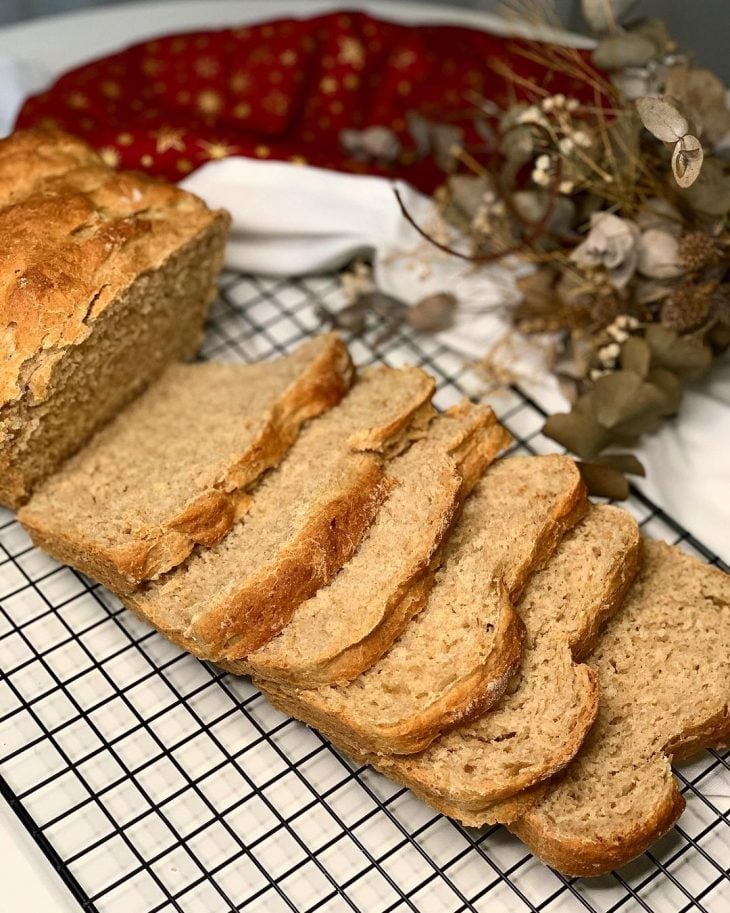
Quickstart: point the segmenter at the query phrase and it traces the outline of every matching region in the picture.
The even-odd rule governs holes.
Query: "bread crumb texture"
[[[727,740],[730,730],[730,577],[662,542],[643,541],[643,568],[621,611],[612,620],[589,661],[597,677],[601,699],[597,719],[583,747],[563,778],[511,829],[540,857],[566,874],[594,875],[611,870],[641,853],[673,824],[685,805],[670,769],[670,759],[681,759],[704,747]]]

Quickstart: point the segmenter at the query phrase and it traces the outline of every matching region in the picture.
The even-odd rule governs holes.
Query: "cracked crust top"
[[[0,142],[0,247],[3,251],[3,267],[0,271],[0,408],[19,399],[28,390],[34,401],[44,400],[52,368],[67,348],[86,340],[98,315],[140,274],[158,267],[168,255],[216,219],[229,219],[223,211],[211,212],[200,199],[171,185],[140,174],[114,171],[85,143],[60,131],[39,128],[15,133]]]

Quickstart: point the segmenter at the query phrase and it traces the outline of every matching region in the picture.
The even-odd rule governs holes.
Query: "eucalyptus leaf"
[[[657,96],[649,96],[638,98],[635,103],[641,120],[645,127],[657,138],[665,142],[675,142],[689,132],[689,124],[687,120],[673,103],[665,98]]]
[[[645,468],[641,462],[634,454],[628,453],[609,453],[601,456],[596,462],[606,465],[622,473],[644,477],[646,474]]]
[[[629,484],[621,471],[599,462],[577,462],[577,466],[590,496],[603,497],[613,500],[625,500],[629,495]]]
[[[687,134],[675,144],[672,159],[672,170],[677,184],[683,188],[690,187],[698,178],[701,170],[704,156],[702,145],[697,137]]]
[[[647,379],[653,384],[661,389],[665,396],[667,402],[666,407],[666,414],[676,414],[682,401],[683,393],[682,383],[675,373],[670,371],[665,368],[655,367],[650,371]]]
[[[560,444],[583,459],[593,459],[610,441],[610,434],[591,416],[578,411],[574,408],[571,413],[557,413],[549,416],[542,429],[542,433]]]
[[[730,130],[730,112],[726,104],[726,88],[722,80],[708,69],[689,65],[678,65],[668,68],[665,84],[665,91],[680,102],[684,110],[688,111],[699,126],[701,136],[713,145],[721,140]]]
[[[581,0],[582,13],[592,31],[600,34],[614,29],[621,17],[633,4],[635,0]]]
[[[680,336],[674,331],[660,324],[651,324],[646,331],[646,340],[652,352],[652,366],[665,368],[683,378],[695,379],[704,375],[712,364],[712,351],[698,338]]]
[[[651,351],[648,345],[644,339],[636,336],[631,336],[622,345],[620,357],[621,366],[625,370],[632,372],[642,378],[645,378],[648,372],[651,359]]]
[[[593,63],[600,68],[608,70],[615,70],[630,66],[642,66],[647,63],[655,56],[656,52],[653,42],[640,34],[628,32],[608,36],[600,40],[592,54]]]
[[[450,175],[448,182],[448,188],[450,196],[450,205],[455,206],[458,210],[467,220],[471,221],[482,204],[485,193],[494,191],[494,183],[489,176],[475,176],[463,174]]]
[[[642,377],[632,371],[620,370],[611,373],[597,380],[591,393],[596,419],[603,427],[610,429],[616,427],[626,433],[634,433],[634,420],[648,420],[651,416],[659,414],[666,400],[660,389],[644,381]]]
[[[623,443],[628,440],[637,441],[641,436],[653,433],[659,429],[665,418],[663,411],[659,410],[648,410],[643,413],[618,425],[613,429],[614,435],[614,443],[623,446],[633,446],[633,444]]]
[[[646,18],[630,25],[630,31],[634,34],[638,34],[652,42],[657,56],[662,56],[670,52],[674,45],[666,25],[662,19],[654,18]],[[667,94],[680,98],[679,94],[667,88]]]
[[[458,304],[457,298],[449,292],[440,292],[423,298],[406,310],[405,315],[406,322],[415,330],[423,332],[432,333],[444,331],[453,325]]]
[[[683,195],[691,207],[703,215],[716,216],[723,216],[730,211],[730,175],[725,166],[718,158],[709,157],[704,163],[701,172],[695,182],[684,191]]]

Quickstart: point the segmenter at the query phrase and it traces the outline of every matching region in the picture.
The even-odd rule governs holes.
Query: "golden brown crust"
[[[428,781],[422,769],[409,770],[408,763],[368,756],[368,761],[446,814],[469,826],[481,826],[494,823],[509,823],[527,812],[536,799],[533,786],[561,772],[577,753],[593,723],[598,709],[598,691],[595,674],[587,666],[574,664],[574,674],[579,677],[575,690],[581,704],[576,719],[561,748],[560,754],[550,758],[543,768],[514,773],[508,784],[496,785],[490,780],[480,779],[478,767],[474,769],[467,790],[445,792],[438,781]],[[572,651],[584,654],[607,618],[617,611],[638,569],[640,550],[638,526],[632,523],[632,535],[624,551],[616,560],[605,582],[600,603],[593,612],[586,613],[583,628],[576,633]],[[610,512],[615,508],[593,508]]]
[[[668,771],[665,789],[654,807],[640,826],[626,831],[618,838],[593,841],[576,837],[565,839],[554,834],[543,823],[540,817],[527,814],[510,825],[510,830],[524,842],[532,852],[544,862],[567,875],[589,877],[605,874],[636,858],[673,826],[685,808],[685,802],[673,777]]]
[[[272,638],[290,619],[296,606],[330,581],[334,575],[353,554],[388,493],[389,483],[377,457],[363,455],[352,470],[347,487],[329,501],[327,509],[314,516],[282,556],[272,565],[266,567],[254,578],[193,619],[185,636],[195,641],[206,657],[215,660],[240,660]]]
[[[394,725],[373,725],[355,720],[345,712],[333,715],[327,704],[319,705],[316,690],[307,691],[256,679],[256,684],[277,707],[313,726],[334,733],[341,742],[356,744],[366,751],[388,755],[411,754],[424,750],[438,736],[461,723],[474,718],[496,702],[504,692],[520,661],[524,628],[512,606],[512,594],[506,592],[500,580],[498,584],[502,605],[494,647],[485,661],[449,689],[438,701],[407,720]],[[572,488],[557,504],[512,585],[513,592],[520,593],[531,572],[542,567],[547,562],[567,530],[578,522],[588,509],[585,488],[576,469]]]
[[[687,705],[698,717],[693,721],[678,706],[673,717],[679,730],[672,735],[663,729],[664,744],[653,747],[650,755],[643,761],[626,762],[632,786],[629,796],[636,796],[641,807],[631,818],[623,816],[612,822],[611,830],[596,823],[581,833],[570,818],[559,823],[559,814],[549,801],[553,792],[561,788],[562,776],[543,785],[542,792],[528,798],[523,809],[509,827],[541,859],[566,874],[585,876],[601,875],[634,859],[671,827],[684,809],[684,802],[670,768],[670,761],[685,758],[706,747],[723,742],[730,737],[730,719],[727,688],[718,692],[719,701],[708,715],[702,718],[701,701],[690,698]],[[639,577],[627,603],[629,631],[637,629],[641,622],[641,605],[651,609],[658,596],[654,587],[661,585],[652,575],[661,564],[682,568],[684,576],[666,575],[663,586],[681,586],[699,564],[663,542],[644,543],[641,548],[648,550],[643,560],[651,562],[650,568]],[[701,601],[727,611],[727,579],[716,569],[704,567],[702,581],[695,591]],[[587,750],[592,760],[602,747],[607,734],[594,729]],[[700,672],[703,652],[691,641],[680,648],[691,652],[694,645],[697,653],[695,670]],[[712,638],[723,638],[723,628],[720,622]],[[696,682],[688,686],[690,694],[697,695]],[[690,597],[685,611],[690,614],[693,608]],[[569,791],[567,808],[571,809],[573,800]],[[666,624],[671,631],[672,619],[669,614]],[[629,741],[633,734],[627,730],[625,737]],[[614,661],[609,654],[608,666],[612,667]],[[664,646],[659,645],[659,655],[663,656]],[[574,764],[580,764],[580,753]]]
[[[550,783],[537,788],[532,795],[527,794],[521,808],[518,804],[512,811],[509,828],[542,860],[567,875],[584,876],[598,876],[626,864],[641,854],[672,827],[685,808],[685,801],[669,768],[669,759],[676,761],[683,760],[710,746],[724,744],[730,737],[730,720],[726,708],[674,739],[665,749],[667,757],[662,795],[641,825],[609,840],[580,839],[577,835],[567,838],[552,833],[539,815],[531,815],[530,811],[550,789]]]
[[[494,638],[494,647],[481,665],[461,681],[456,683],[436,701],[413,716],[396,724],[372,726],[344,717],[333,718],[326,706],[320,707],[316,701],[316,692],[301,691],[258,679],[253,681],[276,707],[314,727],[333,733],[343,742],[359,745],[374,753],[399,754],[412,754],[422,750],[441,734],[466,719],[470,719],[495,703],[504,692],[511,676],[520,665],[524,627],[513,608],[501,581],[494,581],[500,592],[500,611]]]
[[[400,590],[392,598],[393,605],[380,624],[360,641],[308,671],[305,682],[299,669],[290,670],[282,665],[274,667],[268,663],[264,666],[256,660],[256,654],[245,659],[229,662],[221,661],[217,664],[233,674],[263,677],[268,681],[291,686],[310,687],[350,681],[375,662],[388,648],[402,631],[409,620],[422,609],[426,602],[434,580],[432,571],[427,571],[424,575],[410,583],[404,596]]]
[[[210,546],[220,540],[245,513],[252,500],[248,490],[267,469],[277,465],[296,438],[303,424],[338,403],[350,387],[354,371],[347,349],[338,334],[327,334],[328,344],[302,375],[291,384],[267,414],[262,416],[260,430],[254,443],[216,482],[216,487],[204,490],[190,499],[181,512],[160,525],[147,529],[136,541],[120,546],[104,545],[77,535],[62,522],[59,531],[46,511],[35,511],[33,501],[19,513],[19,518],[35,542],[55,557],[94,578],[119,595],[131,594],[143,581],[155,579],[184,561],[196,545]]]
[[[92,150],[73,138],[57,131],[39,129],[17,133],[0,142],[0,247],[3,251],[3,272],[0,278],[0,407],[28,394],[36,401],[46,396],[50,370],[68,347],[80,344],[92,331],[95,319],[140,275],[158,268],[172,252],[215,220],[228,217],[208,210],[201,200],[173,186],[136,174],[112,171]]]
[[[516,605],[519,600],[530,576],[546,566],[566,532],[578,523],[585,515],[589,506],[585,487],[576,469],[575,485],[571,491],[555,508],[552,516],[535,542],[530,560],[524,563],[518,576],[512,583],[510,590],[510,597]]]
[[[500,451],[510,443],[512,437],[497,421],[491,409],[476,409],[466,401],[453,407],[446,414],[469,417],[471,423],[464,429],[462,439],[450,454],[456,465],[444,470],[441,490],[453,492],[455,480],[458,484],[458,494],[443,515],[438,542],[430,542],[431,550],[423,554],[421,561],[413,565],[411,575],[391,594],[384,607],[383,616],[366,635],[334,655],[313,660],[306,666],[288,664],[284,661],[272,661],[268,656],[263,663],[257,653],[238,663],[222,663],[223,667],[236,674],[246,674],[297,687],[309,688],[351,681],[377,661],[403,632],[407,624],[424,606],[434,582],[434,575],[440,561],[440,552],[432,550],[445,541],[458,516],[464,500]]]

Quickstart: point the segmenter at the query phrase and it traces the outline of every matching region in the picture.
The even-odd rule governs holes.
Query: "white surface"
[[[0,799],[0,857],[2,861],[3,880],[0,908],[4,913],[78,913],[79,906],[46,859],[31,836],[20,823],[8,804]]]

